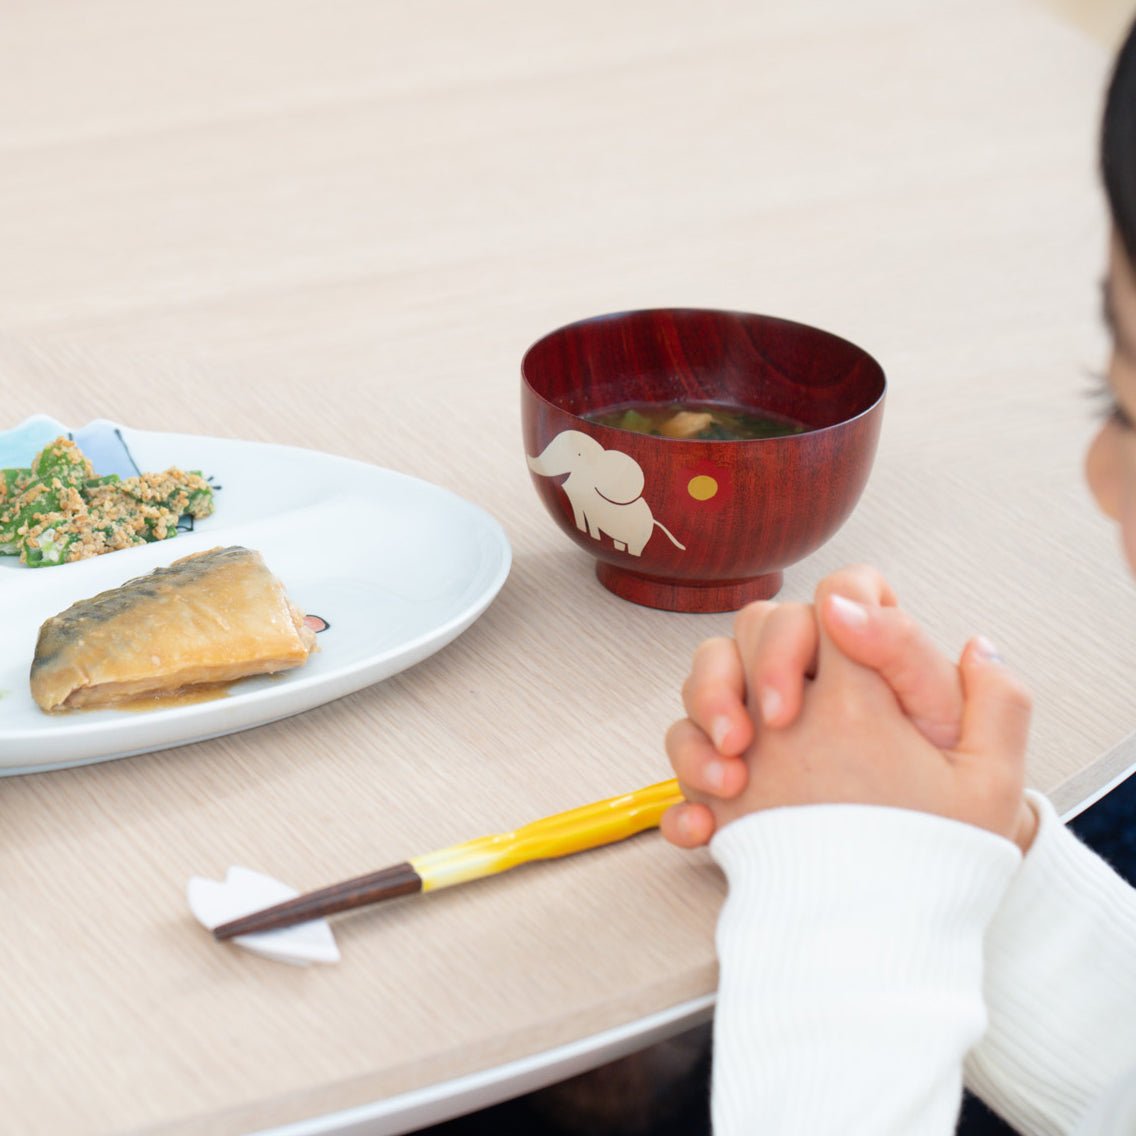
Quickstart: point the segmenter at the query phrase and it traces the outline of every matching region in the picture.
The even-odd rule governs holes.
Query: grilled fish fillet
[[[316,638],[258,552],[235,546],[197,553],[72,606],[41,625],[30,677],[32,695],[43,710],[53,711],[110,704],[126,699],[169,694],[200,684],[224,683],[250,675],[276,672],[304,664],[314,647]]]

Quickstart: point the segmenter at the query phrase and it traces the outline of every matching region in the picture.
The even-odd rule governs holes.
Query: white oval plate
[[[363,688],[418,663],[451,642],[480,616],[503,586],[511,564],[511,549],[501,526],[481,508],[441,488],[403,474],[348,459],[290,447],[186,435],[137,431],[100,420],[75,432],[38,415],[0,436],[0,466],[26,465],[37,448],[61,433],[72,433],[100,473],[163,470],[171,465],[203,472],[216,486],[214,514],[174,539],[50,568],[28,569],[12,557],[0,557],[0,775],[43,771],[133,755],[219,736],[296,714]],[[304,667],[278,676],[240,680],[225,698],[151,711],[90,710],[57,715],[44,714],[31,699],[28,677],[40,623],[75,602],[196,551],[234,543],[258,550],[298,607],[328,624],[316,639],[320,648]]]

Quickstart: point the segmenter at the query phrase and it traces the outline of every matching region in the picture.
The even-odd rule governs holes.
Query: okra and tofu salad
[[[177,468],[120,479],[117,475],[97,476],[89,460],[72,440],[61,436],[37,453],[29,468],[0,469],[0,555],[18,556],[28,567],[46,567],[79,560],[137,545],[176,537],[182,516],[198,519],[211,515],[214,507],[212,488],[199,471],[184,472]]]

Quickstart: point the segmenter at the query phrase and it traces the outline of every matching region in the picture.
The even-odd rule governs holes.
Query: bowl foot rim
[[[605,588],[621,598],[643,606],[685,613],[711,613],[737,610],[752,601],[772,599],[782,587],[783,571],[779,570],[739,580],[693,582],[654,577],[603,561],[596,561],[596,577]]]

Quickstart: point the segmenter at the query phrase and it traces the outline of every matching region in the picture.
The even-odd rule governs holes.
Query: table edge
[[[498,1066],[365,1104],[300,1121],[258,1130],[249,1136],[398,1136],[478,1110],[593,1069],[711,1020],[717,996],[713,993],[695,997],[625,1024]]]
[[[1097,759],[1046,794],[1064,822],[1068,822],[1097,802],[1128,777],[1136,772],[1136,730]]]

